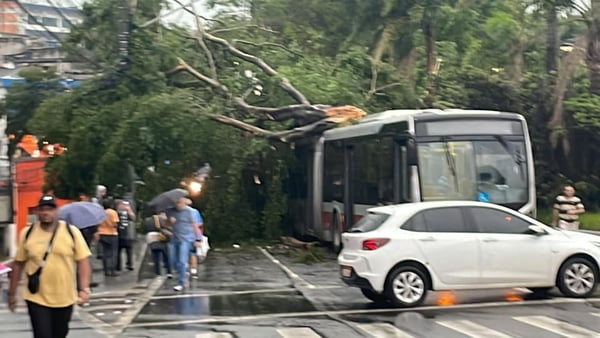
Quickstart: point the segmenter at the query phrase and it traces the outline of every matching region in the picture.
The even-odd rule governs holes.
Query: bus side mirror
[[[411,166],[414,165],[418,165],[418,157],[416,143],[414,139],[410,138],[406,140],[407,154],[407,165]]]

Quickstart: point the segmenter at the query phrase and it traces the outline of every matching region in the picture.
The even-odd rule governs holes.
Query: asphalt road
[[[173,280],[159,281],[155,289],[149,288],[129,322],[118,335],[126,337],[190,337],[199,338],[254,337],[258,338],[279,337],[445,337],[600,337],[600,296],[584,300],[563,298],[556,292],[544,299],[534,298],[525,290],[516,289],[431,293],[423,307],[409,309],[397,309],[370,303],[357,289],[346,287],[338,278],[338,268],[332,254],[322,263],[310,265],[295,263],[288,249],[250,247],[237,249],[211,251],[208,258],[201,266],[199,279],[192,279],[190,287],[182,293],[173,292]],[[112,311],[108,305],[100,312],[92,308],[87,312],[109,326],[123,319],[119,315],[105,316]]]

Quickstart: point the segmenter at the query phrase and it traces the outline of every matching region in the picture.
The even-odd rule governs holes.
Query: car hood
[[[558,230],[562,233],[569,238],[574,239],[592,241],[596,242],[600,242],[600,233],[598,234],[587,233],[579,231],[562,230]]]

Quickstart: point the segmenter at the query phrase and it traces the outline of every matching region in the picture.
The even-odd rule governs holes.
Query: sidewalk
[[[149,293],[153,293],[154,288],[160,287],[165,279],[155,278],[152,270],[151,259],[147,251],[147,246],[142,235],[138,235],[133,251],[133,271],[126,270],[122,271],[120,276],[114,277],[105,277],[103,273],[102,262],[96,258],[95,254],[90,257],[90,261],[93,271],[93,281],[100,284],[93,288],[89,303],[84,306],[76,306],[70,326],[70,337],[84,337],[88,338],[116,336],[122,330],[122,326],[128,324],[126,320],[131,320],[139,312],[138,305]],[[6,294],[0,293],[0,330],[3,338],[31,338],[31,328],[25,302],[19,297],[16,313],[11,313],[7,307]],[[17,294],[22,295],[20,288],[24,285],[22,281]]]

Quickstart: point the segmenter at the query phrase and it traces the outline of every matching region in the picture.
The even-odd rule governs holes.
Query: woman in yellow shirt
[[[105,276],[117,276],[116,269],[118,246],[118,231],[117,226],[119,219],[117,212],[112,208],[113,204],[112,200],[103,200],[103,206],[108,217],[98,226],[96,236],[99,236],[99,242],[102,247],[103,253],[103,267]]]

